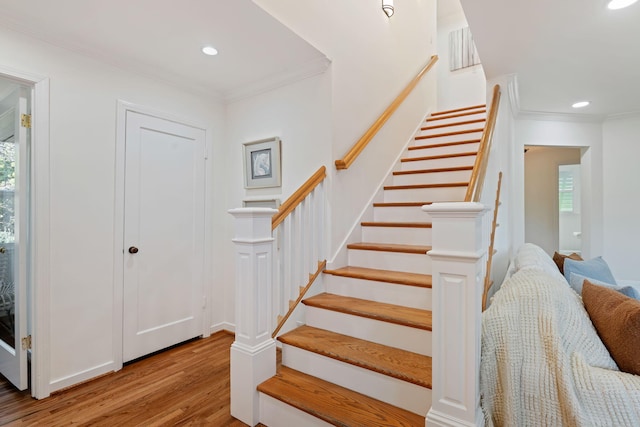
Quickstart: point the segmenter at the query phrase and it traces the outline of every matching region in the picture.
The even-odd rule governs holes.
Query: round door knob
[[[129,247],[128,251],[130,254],[134,254],[138,253],[139,249],[137,247],[133,246],[132,246],[130,247]]]

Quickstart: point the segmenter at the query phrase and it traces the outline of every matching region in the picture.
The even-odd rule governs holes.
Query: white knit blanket
[[[640,377],[620,372],[599,338],[579,297],[564,280],[537,269],[524,269],[517,272],[505,282],[495,296],[489,309],[483,314],[482,335],[482,358],[480,380],[482,405],[488,426],[640,426]]]

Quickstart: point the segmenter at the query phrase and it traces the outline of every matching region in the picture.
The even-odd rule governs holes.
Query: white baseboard
[[[210,326],[210,332],[211,334],[222,331],[226,331],[230,332],[235,333],[235,324],[234,324],[227,322],[221,322]]]
[[[82,383],[96,378],[105,374],[117,371],[119,368],[114,361],[111,361],[86,370],[81,372],[51,381],[49,385],[49,392],[51,393],[73,386],[78,385]]]

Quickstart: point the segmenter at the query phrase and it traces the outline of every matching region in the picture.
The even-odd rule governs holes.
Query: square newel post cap
[[[233,240],[235,242],[245,242],[247,243],[273,240],[272,233],[272,218],[279,210],[268,208],[236,208],[228,211],[235,219],[235,234]]]
[[[432,222],[432,249],[428,254],[433,257],[438,256],[453,255],[460,256],[464,255],[470,258],[477,258],[482,256],[486,250],[483,231],[483,218],[490,209],[481,203],[473,202],[445,202],[422,206],[422,210],[430,215]]]

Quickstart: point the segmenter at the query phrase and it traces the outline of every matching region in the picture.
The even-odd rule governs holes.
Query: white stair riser
[[[319,308],[306,306],[306,321],[309,326],[328,330],[345,335],[413,352],[424,355],[431,356],[432,349],[431,342],[431,331],[390,323]]]
[[[340,276],[326,275],[325,280],[326,288],[326,292],[339,295],[407,307],[427,310],[431,310],[432,305],[432,290],[429,288],[397,284]]]
[[[486,119],[487,117],[486,112],[483,113],[477,112],[475,114],[471,114],[463,116],[444,119],[434,120],[430,117],[425,121],[422,127],[429,126],[454,123],[459,123],[460,121],[464,121],[480,119]],[[452,113],[451,115],[458,114],[456,113]],[[473,110],[476,111],[482,111],[480,110]]]
[[[362,240],[365,242],[388,243],[419,245],[431,245],[432,233],[432,229],[430,228],[387,227],[380,227],[362,226]]]
[[[405,381],[333,359],[292,346],[284,344],[282,350],[282,364],[288,367],[368,396],[417,414],[425,415],[431,405],[431,390]]]
[[[423,211],[420,206],[406,207],[397,207],[392,206],[388,207],[374,207],[374,221],[389,222],[396,222],[400,221],[411,222],[431,222],[431,218],[429,214]]]
[[[391,190],[384,190],[384,202],[403,202],[426,201],[438,202],[439,201],[460,201],[464,200],[467,188],[466,187],[452,187],[430,188],[405,189]]]
[[[462,141],[472,139],[480,139],[482,135],[482,131],[475,132],[443,136],[433,137],[421,140],[415,140],[414,145],[438,144],[442,143]],[[433,135],[446,133],[447,131],[437,132],[425,133],[425,135]],[[414,136],[423,136],[420,132]]]
[[[393,175],[392,181],[392,185],[403,185],[426,184],[435,184],[457,182],[467,182],[470,180],[471,170],[465,170],[461,171],[441,172]]]
[[[484,128],[486,122],[480,122],[464,124],[459,124],[464,121],[474,120],[476,119],[464,119],[466,120],[461,120],[454,122],[452,122],[450,126],[427,129],[422,129],[418,132],[417,136],[422,135],[430,135],[435,134],[455,132],[465,130],[470,130]],[[421,128],[428,128],[432,126],[441,126],[447,123],[428,123]]]
[[[317,427],[332,427],[332,425],[316,417],[260,392],[260,423],[270,427],[289,427],[294,426]]]
[[[473,152],[478,151],[479,143],[468,143],[464,144],[454,145],[449,146],[433,147],[410,150],[407,150],[405,158],[413,158],[429,156],[433,156],[469,152]],[[417,146],[422,146],[422,144],[418,144]]]
[[[431,258],[425,254],[419,254],[366,250],[362,250],[348,249],[348,255],[349,265],[354,266],[368,268],[398,271],[422,274],[431,274]]]
[[[476,155],[472,155],[459,157],[434,159],[427,160],[405,161],[401,162],[400,170],[415,170],[439,168],[462,166],[473,166],[475,161]]]

